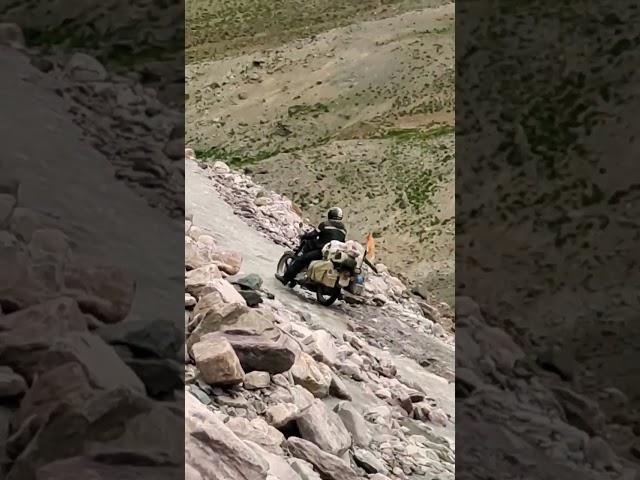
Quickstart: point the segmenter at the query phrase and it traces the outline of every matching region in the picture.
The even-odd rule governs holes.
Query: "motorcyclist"
[[[306,241],[305,248],[302,254],[294,259],[287,270],[283,275],[276,274],[276,278],[286,285],[288,284],[293,285],[293,281],[297,275],[313,261],[322,259],[322,250],[324,246],[332,241],[336,241],[345,242],[347,233],[346,228],[342,221],[343,217],[342,209],[336,207],[328,209],[327,216],[327,220],[322,222],[316,229],[300,236],[302,241]]]

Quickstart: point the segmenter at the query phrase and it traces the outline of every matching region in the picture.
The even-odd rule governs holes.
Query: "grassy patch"
[[[256,47],[267,48],[300,38],[307,38],[312,35],[334,28],[349,25],[356,19],[363,21],[374,18],[384,18],[399,12],[425,6],[424,0],[306,0],[211,0],[188,0],[186,4],[186,45],[188,61],[193,62],[224,57],[238,50],[249,50]],[[432,6],[447,3],[442,0],[430,0],[426,6]]]
[[[195,153],[199,161],[208,162],[222,161],[232,168],[240,168],[258,163],[259,162],[277,154],[279,152],[261,151],[254,154],[248,154],[217,147],[212,147],[205,150],[196,150]]]
[[[391,129],[384,133],[380,138],[390,139],[390,138],[402,141],[422,141],[431,140],[442,136],[451,134],[455,132],[455,127],[450,125],[441,125],[426,130],[421,128],[401,129]]]
[[[324,104],[320,103],[313,104],[315,105],[302,104],[290,106],[288,109],[288,113],[289,117],[299,117],[305,115],[311,115],[317,117],[320,113],[329,113],[329,107]]]

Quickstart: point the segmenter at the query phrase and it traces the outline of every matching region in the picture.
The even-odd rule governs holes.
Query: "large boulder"
[[[81,365],[88,377],[90,382],[95,388],[107,390],[119,387],[123,387],[142,394],[146,392],[144,384],[116,353],[114,349],[108,345],[99,337],[90,333],[74,332],[53,342],[46,353],[42,355],[41,363],[38,369],[39,374],[53,367],[70,363],[76,363]]]
[[[297,473],[293,470],[287,461],[282,456],[274,454],[264,449],[259,445],[247,439],[245,443],[263,458],[268,464],[268,479],[274,478],[278,480],[301,480]]]
[[[209,410],[203,405],[191,394],[186,394],[185,429],[185,468],[187,472],[187,478],[194,479],[200,478],[210,480],[265,480],[269,469],[269,464],[234,434],[213,411]],[[197,477],[196,472],[201,474]]]
[[[329,333],[324,330],[317,330],[312,332],[310,336],[303,340],[305,352],[309,353],[315,360],[322,362],[330,366],[335,365],[338,360],[338,354],[334,339]]]
[[[352,443],[352,439],[349,432],[345,427],[338,415],[326,407],[321,400],[316,400],[297,420],[298,428],[303,438],[315,444],[324,451],[336,455],[341,455],[351,447]]]
[[[60,298],[3,316],[0,325],[0,363],[7,365],[30,382],[40,363],[41,359],[50,349],[52,342],[59,338],[75,332],[88,332],[88,319],[80,310],[77,303],[69,298]]]
[[[334,407],[334,411],[340,418],[345,427],[350,433],[353,439],[354,444],[363,447],[368,447],[373,439],[367,423],[364,418],[352,403],[344,401],[339,403]]]
[[[219,269],[214,265],[207,265],[188,271],[185,275],[185,291],[191,294],[197,298],[204,296],[207,293],[214,290],[215,283],[214,281],[222,279],[222,275]]]
[[[359,475],[344,461],[340,458],[324,451],[314,444],[301,438],[291,437],[286,441],[285,445],[292,456],[303,460],[313,465],[320,474],[323,480],[360,480]]]
[[[263,418],[259,417],[251,420],[241,417],[232,417],[226,424],[239,438],[245,441],[252,441],[259,445],[264,449],[276,455],[283,455],[282,445],[285,440],[284,435],[278,430],[266,422]]]
[[[303,352],[298,357],[291,370],[294,381],[308,390],[317,398],[323,398],[328,396],[332,380],[332,373],[329,367],[324,364],[316,362],[311,356]]]
[[[296,352],[292,349],[287,337],[283,335],[273,338],[268,338],[262,335],[237,335],[224,333],[224,335],[231,344],[239,358],[245,372],[260,371],[266,371],[271,374],[275,374],[288,371],[294,363],[296,358]]]
[[[64,284],[66,294],[76,299],[82,311],[91,314],[105,323],[116,323],[125,319],[130,311],[136,291],[136,283],[133,277],[122,269],[114,267],[86,267],[84,268],[67,268],[64,273]]]
[[[14,427],[18,427],[31,417],[35,417],[35,425],[40,425],[48,420],[50,414],[62,403],[80,406],[95,395],[95,390],[90,384],[86,373],[78,363],[73,362],[63,364],[54,368],[49,369],[36,377],[30,388],[21,402],[20,406],[13,419]]]
[[[244,378],[244,372],[236,355],[230,343],[223,337],[214,337],[210,336],[204,338],[192,347],[194,359],[199,370],[202,378],[205,382],[211,385],[233,385],[241,383]]]
[[[184,335],[171,319],[166,318],[156,318],[147,320],[128,321],[113,325],[105,325],[95,332],[108,343],[114,346],[125,346],[131,349],[135,356],[144,357],[154,357],[164,359],[178,359],[178,353],[184,341]]]
[[[90,449],[98,449],[100,444],[115,441],[123,436],[134,417],[151,410],[153,402],[145,396],[136,393],[127,388],[118,388],[107,391],[99,391],[90,399],[82,403],[74,404],[63,402],[58,405],[39,429],[22,426],[10,441],[10,448],[15,459],[6,480],[34,479],[38,468],[60,459],[74,457]],[[19,432],[26,430],[35,432],[19,440],[15,439],[20,436]],[[145,444],[139,439],[137,445]]]
[[[247,334],[252,335],[264,335],[268,338],[272,338],[278,334],[273,323],[273,317],[265,311],[257,310],[235,303],[230,304],[222,304],[207,311],[204,315],[200,316],[200,312],[194,316],[197,325],[189,337],[187,343],[189,348],[207,334],[217,332],[230,332]]]

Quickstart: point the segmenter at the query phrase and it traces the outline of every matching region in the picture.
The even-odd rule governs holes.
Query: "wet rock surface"
[[[220,185],[194,164],[187,163],[188,222],[185,226],[186,251],[196,252],[208,251],[208,259],[217,259],[216,249],[230,253],[236,247],[241,260],[236,274],[223,271],[213,260],[196,268],[187,267],[184,286],[190,297],[185,304],[185,320],[188,325],[187,394],[211,415],[217,416],[239,439],[266,462],[266,476],[290,480],[363,479],[376,473],[392,480],[405,479],[454,478],[453,387],[432,368],[429,372],[409,356],[401,356],[379,332],[364,329],[374,315],[382,321],[397,322],[398,330],[392,330],[397,345],[421,324],[418,334],[441,347],[441,372],[452,372],[453,340],[445,335],[436,337],[417,303],[407,293],[402,283],[390,276],[370,274],[377,279],[372,288],[383,289],[389,300],[382,308],[367,300],[358,307],[341,303],[329,309],[304,296],[275,285],[273,277],[277,257],[267,256],[264,270],[254,255],[258,248],[274,249],[272,241],[254,230],[254,225],[268,225],[258,218],[238,217],[220,202],[220,193],[208,191]],[[207,351],[206,341],[227,339],[245,372],[243,383],[224,385],[208,380],[194,356],[199,350]],[[234,288],[238,291],[247,290],[261,294],[263,302],[251,308],[233,295],[220,293]],[[284,243],[290,218],[274,216],[269,221]],[[211,168],[224,174],[225,183],[250,182],[219,163]],[[225,199],[233,205],[244,193],[238,190]],[[262,191],[260,198],[275,198],[275,194]],[[254,231],[239,234],[234,228],[246,228]],[[215,209],[217,216],[206,215]],[[364,297],[373,298],[374,291]]]

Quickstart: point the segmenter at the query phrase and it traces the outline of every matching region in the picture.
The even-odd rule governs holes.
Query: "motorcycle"
[[[343,298],[343,289],[354,295],[361,295],[364,287],[364,279],[358,260],[344,252],[338,251],[330,255],[326,259],[313,261],[309,266],[298,274],[292,283],[316,294],[316,299],[322,306],[330,306],[337,300]],[[285,251],[277,265],[277,273],[281,276],[285,273],[292,261],[306,251],[307,241],[302,241],[296,250]],[[365,256],[364,260],[369,264]]]

